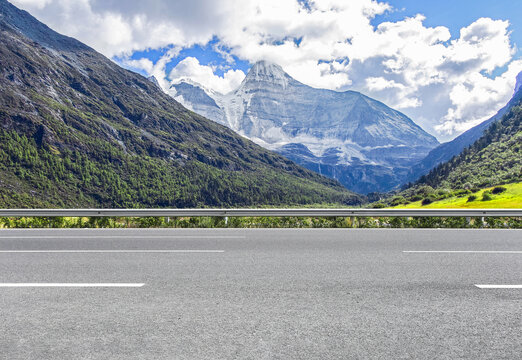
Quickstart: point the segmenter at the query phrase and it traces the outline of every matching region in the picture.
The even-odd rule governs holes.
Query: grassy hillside
[[[374,204],[375,207],[399,206],[420,207],[507,207],[522,208],[522,202],[517,192],[517,185],[508,186],[508,184],[519,184],[522,180],[522,109],[520,97],[499,121],[495,122],[485,131],[483,136],[459,155],[433,169],[430,173],[420,178],[418,182],[409,186],[404,190]],[[500,185],[505,186],[509,191],[488,201],[468,202],[466,197],[475,196],[481,199],[484,192],[491,188]]]
[[[439,188],[445,188],[462,189],[476,187],[483,187],[516,182],[522,180],[522,113],[521,100],[499,121],[495,122],[485,131],[483,136],[459,155],[435,168],[427,175],[420,178],[418,184],[424,184]]]
[[[506,106],[499,110],[493,117],[466,131],[451,141],[444,143],[440,145],[429,153],[428,156],[411,169],[409,177],[410,181],[417,181],[423,174],[427,174],[428,172],[439,164],[449,161],[455,156],[459,155],[462,151],[471,145],[480,138],[489,127],[495,122],[501,119],[512,107],[517,105],[522,98],[522,91],[518,91],[510,100]]]
[[[262,148],[229,130],[184,108],[154,84],[138,74],[125,70],[80,42],[56,33],[25,12],[19,10],[4,0],[0,1],[0,207],[194,207],[211,206],[220,207],[270,205],[280,206],[331,203],[347,205],[360,204],[363,198],[344,189],[339,183],[302,168],[285,158]]]
[[[507,184],[500,187],[491,187],[482,189],[470,194],[462,194],[458,196],[452,196],[441,200],[435,201],[427,205],[423,205],[421,200],[409,203],[406,205],[397,206],[396,208],[428,208],[426,209],[433,208],[437,209],[444,208],[461,208],[465,209],[480,208],[522,208],[522,181],[521,183]],[[506,188],[502,193],[494,194],[493,192],[495,188]]]

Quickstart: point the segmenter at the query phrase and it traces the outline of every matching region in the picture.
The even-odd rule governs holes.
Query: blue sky
[[[479,18],[488,17],[493,19],[508,20],[510,23],[511,39],[514,45],[522,46],[522,1],[518,0],[406,0],[390,0],[389,3],[398,10],[389,12],[381,16],[377,16],[372,23],[377,24],[383,21],[398,21],[405,17],[410,17],[420,13],[426,16],[425,24],[428,26],[445,26],[449,28],[453,38],[457,37],[461,28],[467,26]],[[518,50],[516,57],[522,57],[522,50]]]
[[[510,21],[511,40],[514,45],[519,48],[515,56],[517,59],[522,57],[522,9],[522,1],[518,0],[439,0],[435,1],[423,0],[390,0],[389,3],[397,9],[377,17],[371,22],[376,25],[384,21],[398,21],[405,17],[410,17],[420,13],[426,15],[425,26],[444,26],[449,28],[453,38],[458,37],[461,28],[467,26],[479,18],[488,17],[493,19],[506,20]],[[506,70],[504,66],[492,74],[497,76],[500,71]]]
[[[522,0],[440,0],[436,1],[402,0],[232,0],[89,0],[77,1],[55,0],[11,0],[14,4],[28,11],[59,32],[78,38],[123,66],[146,76],[154,75],[166,92],[172,83],[188,78],[214,91],[225,93],[233,90],[240,84],[251,64],[258,60],[267,60],[280,64],[291,76],[308,85],[340,91],[355,90],[370,96],[406,114],[441,141],[449,140],[491,116],[512,97],[516,75],[522,70],[522,52],[516,45],[522,46]]]
[[[251,66],[248,60],[242,60],[235,56],[231,56],[234,60],[233,63],[229,63],[222,53],[216,51],[215,47],[219,45],[219,40],[215,37],[204,45],[198,44],[180,50],[178,55],[170,60],[165,67],[165,72],[168,73],[183,60],[189,57],[197,58],[201,65],[212,66],[216,66],[214,73],[219,76],[223,76],[224,72],[230,69],[242,70],[245,74]],[[155,63],[172,47],[166,47],[158,49],[149,49],[141,51],[135,51],[125,59],[138,60],[144,58],[148,59]],[[136,68],[132,69],[146,76],[148,75],[144,69]],[[116,56],[114,58],[117,62],[122,62],[122,57]]]
[[[489,17],[495,19],[509,20],[511,24],[512,38],[516,43],[522,44],[522,1],[516,0],[438,0],[434,1],[428,0],[390,0],[388,2],[399,10],[377,17],[374,23],[385,21],[396,21],[406,16],[412,16],[418,13],[426,15],[425,25],[430,26],[444,26],[448,27],[454,36],[458,34],[461,28],[470,24],[479,18],[484,17]]]

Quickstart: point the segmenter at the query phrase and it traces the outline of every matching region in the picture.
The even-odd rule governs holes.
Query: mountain
[[[461,189],[473,187],[485,187],[522,181],[522,96],[517,94],[512,101],[509,109],[501,119],[491,124],[483,133],[481,137],[457,156],[448,161],[437,166],[426,175],[421,177],[417,184],[424,184],[439,188],[444,187],[456,189]]]
[[[408,181],[415,181],[419,179],[419,177],[427,173],[438,165],[447,161],[461,153],[464,149],[472,144],[482,136],[486,130],[490,127],[492,123],[500,119],[514,106],[516,106],[522,97],[522,91],[520,91],[522,83],[522,71],[518,76],[514,96],[505,107],[498,111],[496,115],[465,132],[453,140],[440,145],[431,151],[429,153],[422,161],[412,167],[410,174],[408,176]]]
[[[520,72],[517,77],[516,81],[515,90],[515,95],[521,88],[522,90],[522,72]]]
[[[438,143],[436,139],[424,131],[405,115],[381,103],[355,91],[338,92],[329,90],[312,88],[292,78],[278,65],[265,61],[261,61],[254,64],[239,88],[232,92],[224,95],[209,90],[191,81],[181,81],[170,88],[169,93],[184,105],[209,118],[232,129],[266,148],[273,150],[310,169],[338,180],[349,189],[364,193],[389,190],[401,184],[408,173],[410,167],[425,157]]]
[[[428,174],[421,176],[419,180],[398,193],[390,194],[386,199],[375,199],[374,207],[384,207],[411,204],[408,206],[424,206],[443,199],[445,205],[463,207],[484,207],[476,203],[468,204],[476,200],[488,201],[494,198],[496,205],[512,207],[522,207],[520,189],[522,181],[522,91],[519,87],[517,92],[506,109],[504,115],[489,124],[480,137],[471,145],[467,147],[459,154],[433,168]],[[506,191],[502,198],[493,196]],[[434,203],[435,207],[440,207],[441,203]],[[498,187],[505,184],[513,184],[510,186]],[[485,207],[491,207],[489,202]]]
[[[185,80],[184,82],[180,83],[169,89],[169,94],[189,109],[221,124],[226,125],[224,112],[218,105],[214,99],[218,94],[213,93],[207,89],[204,90],[202,86],[196,83],[190,82],[190,80]],[[212,94],[212,97],[208,95],[208,93]]]
[[[125,70],[92,49],[76,40],[59,34],[4,0],[0,2],[0,207],[189,207],[212,206],[297,205],[314,203],[359,204],[363,199],[343,188],[339,183],[298,166],[285,158],[269,151],[236,134],[229,129],[186,109],[150,81],[138,74]]]

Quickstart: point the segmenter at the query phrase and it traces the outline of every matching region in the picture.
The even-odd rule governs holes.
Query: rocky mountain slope
[[[238,89],[228,94],[223,95],[208,90],[190,81],[177,83],[170,88],[170,94],[184,105],[205,116],[234,130],[266,148],[274,150],[310,169],[338,180],[348,188],[358,192],[387,191],[401,184],[412,165],[424,158],[438,143],[436,139],[424,131],[405,115],[355,91],[340,92],[313,88],[299,82],[284,72],[280,66],[261,60],[253,66]]]
[[[412,167],[410,174],[407,181],[414,181],[418,180],[420,176],[427,174],[431,170],[440,164],[448,161],[455,156],[459,155],[465,148],[471,145],[480,138],[481,138],[485,131],[490,127],[492,123],[502,118],[514,106],[516,106],[522,97],[522,91],[520,91],[522,83],[522,72],[517,76],[517,81],[514,96],[505,107],[498,111],[496,115],[465,132],[453,140],[442,144],[434,149],[421,161]]]
[[[144,77],[123,69],[82,43],[54,32],[27,13],[18,9],[4,0],[0,1],[0,207],[49,206],[72,207],[98,206],[103,207],[165,207],[284,205],[318,203],[358,204],[362,198],[344,189],[339,183],[316,174],[237,135],[229,129],[189,111]]]

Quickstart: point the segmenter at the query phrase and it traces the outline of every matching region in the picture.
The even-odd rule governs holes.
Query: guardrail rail
[[[304,209],[299,209],[0,209],[0,217],[522,217],[522,209]]]

